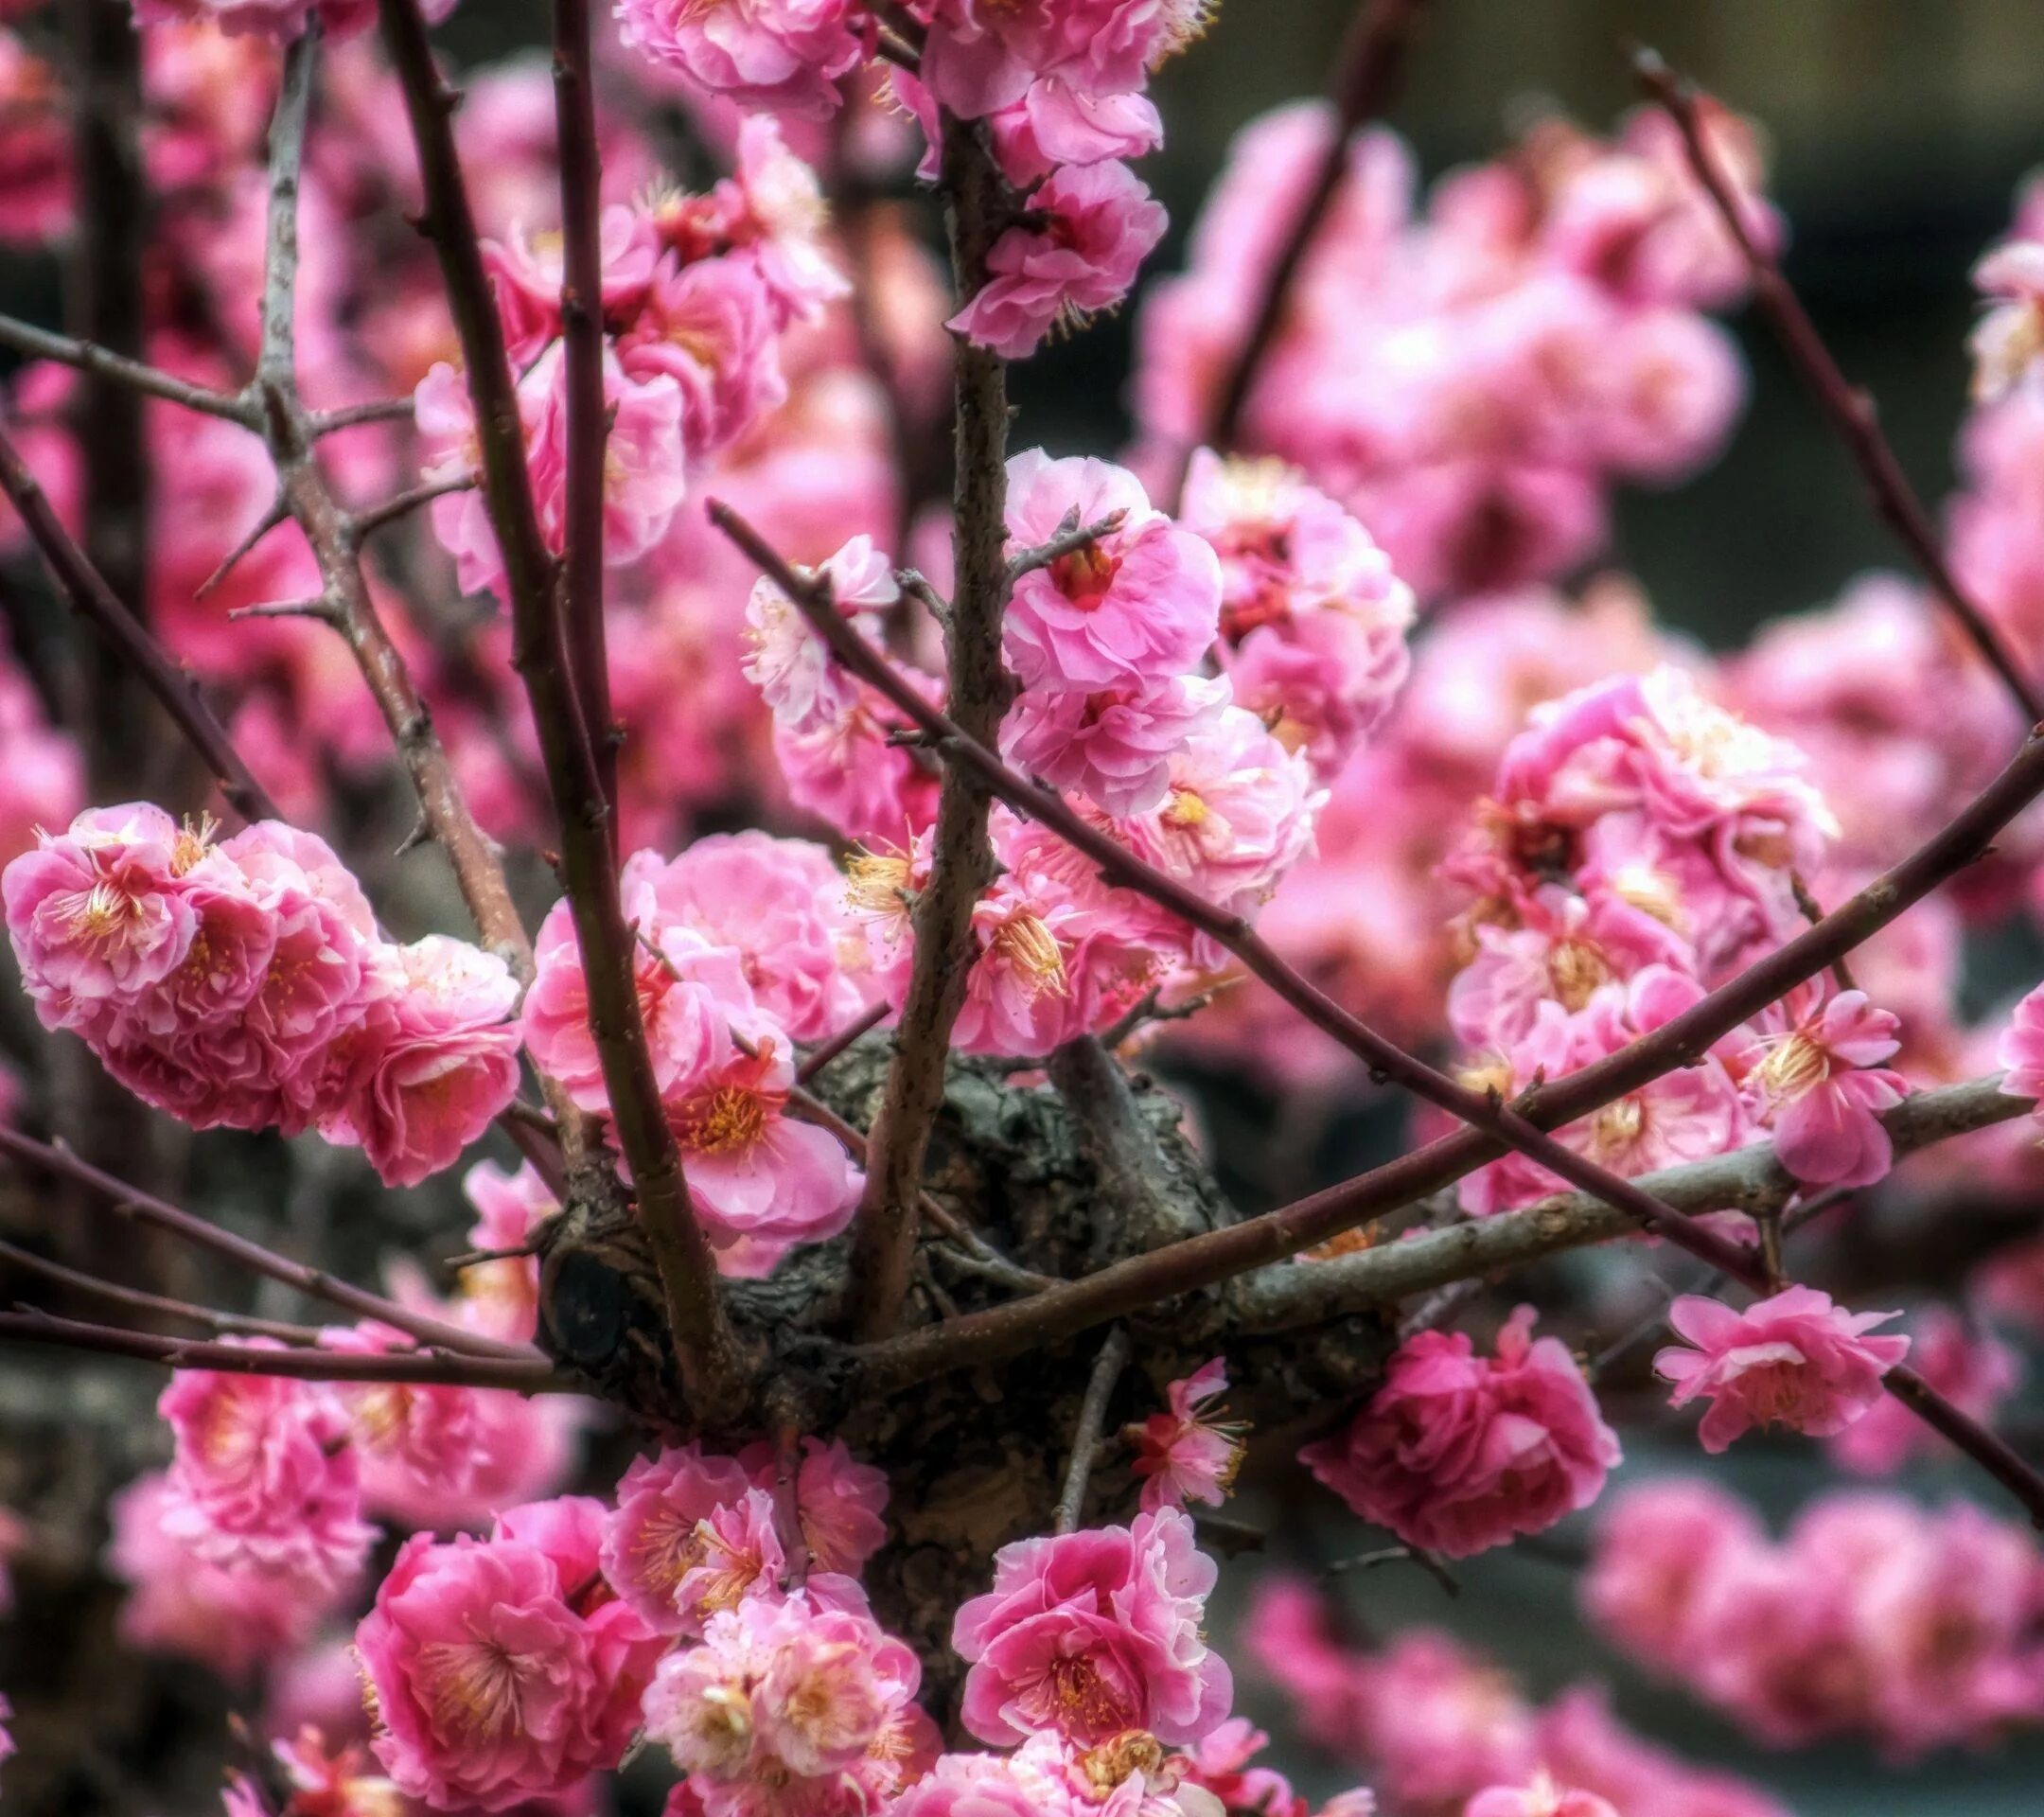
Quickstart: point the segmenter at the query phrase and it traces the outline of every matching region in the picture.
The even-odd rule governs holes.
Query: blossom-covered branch
[[[450,124],[456,96],[437,72],[418,0],[379,0],[384,34],[403,88],[427,200],[422,227],[434,244],[465,352],[492,524],[502,551],[515,626],[514,664],[526,684],[560,828],[564,877],[589,985],[588,1016],[638,1206],[657,1257],[673,1340],[692,1402],[708,1418],[730,1410],[743,1389],[735,1337],[717,1293],[715,1265],[690,1202],[678,1147],[662,1110],[633,979],[635,944],[625,924],[600,764],[572,669],[555,581],[556,566],[540,535],[501,319],[491,294]]]
[[[946,1061],[975,950],[974,909],[996,872],[987,828],[990,795],[980,779],[955,768],[946,771],[940,796],[930,873],[912,911],[916,948],[885,1093],[870,1141],[872,1156],[855,1230],[852,1282],[854,1326],[863,1337],[881,1337],[892,1329],[907,1291],[917,1223],[915,1208],[932,1121],[942,1100]],[[1008,412],[1005,363],[996,351],[961,333],[954,352],[953,602],[944,631],[950,709],[983,743],[994,740],[1009,703],[1000,635],[1011,583],[1005,556]],[[941,185],[945,200],[954,288],[961,311],[991,284],[987,256],[1005,226],[1007,187],[980,126],[946,115],[942,126]]]

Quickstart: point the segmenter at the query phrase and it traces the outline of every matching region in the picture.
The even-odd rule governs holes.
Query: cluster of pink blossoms
[[[1421,596],[1473,594],[1559,575],[1596,553],[1607,539],[1607,491],[1616,479],[1669,484],[1700,466],[1720,448],[1743,397],[1744,377],[1731,340],[1699,311],[1735,302],[1746,283],[1740,255],[1688,174],[1670,122],[1644,112],[1606,145],[1554,118],[1537,125],[1509,157],[1444,178],[1417,214],[1413,157],[1395,134],[1374,128],[1352,144],[1347,180],[1306,258],[1242,412],[1242,445],[1293,461],[1361,517]],[[1330,106],[1296,103],[1243,128],[1192,235],[1189,273],[1154,289],[1139,321],[1138,415],[1148,455],[1161,465],[1203,438],[1235,350],[1242,344],[1289,222],[1295,219],[1334,131]],[[1752,228],[1769,244],[1781,238],[1773,214],[1751,195],[1761,172],[1754,140],[1740,121],[1716,113],[1710,126],[1721,167],[1735,171]]]
[[[400,947],[382,939],[358,883],[319,838],[267,820],[215,844],[210,825],[180,825],[152,805],[90,809],[7,866],[0,884],[13,952],[44,1026],[79,1034],[116,1080],[147,1102],[199,1128],[318,1130],[331,1141],[361,1145],[386,1184],[411,1185],[450,1165],[510,1100],[517,1087],[516,983],[502,960],[462,942],[432,936]]]
[[[1600,1059],[1674,1019],[1714,986],[1804,928],[1807,877],[1820,873],[1836,825],[1794,749],[1710,700],[1684,671],[1667,667],[1597,683],[1539,708],[1501,759],[1496,786],[1448,869],[1475,899],[1463,917],[1471,956],[1449,988],[1448,1015],[1454,1033],[1472,1052],[1464,1076],[1510,1097],[1540,1077],[1553,1080]],[[1807,1186],[1866,1186],[1887,1174],[1893,1149],[1878,1115],[1905,1095],[1902,1076],[1885,1064],[1901,1049],[1898,1017],[1824,977],[1799,987],[1693,1065],[1677,1067],[1559,1134],[1567,1144],[1624,1176],[1711,1156],[1771,1135],[1784,1166]],[[1464,1203],[1479,1215],[1533,1202],[1559,1185],[1545,1168],[1513,1155],[1489,1165],[1464,1185]]]
[[[1629,1733],[1612,1716],[1602,1689],[1587,1683],[1565,1689],[1542,1708],[1527,1702],[1507,1672],[1437,1630],[1409,1630],[1380,1649],[1366,1650],[1342,1642],[1323,1598],[1300,1579],[1277,1576],[1259,1586],[1243,1631],[1246,1651],[1285,1695],[1301,1733],[1345,1766],[1369,1773],[1388,1817],[1479,1817],[1501,1811],[1515,1817],[1787,1817],[1784,1806],[1731,1774],[1696,1768]],[[1274,1817],[1303,1817],[1303,1808],[1280,1802],[1263,1808]]]
[[[657,195],[641,206],[612,203],[603,215],[601,248],[606,401],[610,422],[605,459],[604,559],[619,568],[636,563],[664,538],[687,492],[690,469],[731,445],[787,397],[778,342],[792,324],[813,320],[847,285],[817,243],[825,212],[814,173],[787,150],[771,116],[753,115],[739,133],[737,172],[704,196]],[[483,248],[518,380],[521,424],[542,534],[555,551],[566,542],[569,415],[561,307],[564,251],[559,234],[513,233]],[[477,431],[464,376],[442,362],[418,382],[415,416],[428,450],[427,480],[457,481],[480,468]],[[463,590],[504,591],[504,571],[485,498],[474,489],[444,495],[432,507],[435,533],[452,555]]]
[[[300,37],[315,19],[325,32],[341,39],[364,31],[376,22],[376,0],[133,0],[135,23],[147,28],[203,22],[231,34],[246,34],[286,43]],[[429,21],[436,23],[452,13],[459,0],[421,0],[421,10]]]
[[[644,851],[626,860],[622,880],[626,918],[636,929],[635,979],[657,1084],[683,1156],[693,1199],[724,1273],[765,1276],[795,1244],[822,1241],[845,1227],[862,1178],[835,1135],[787,1114],[795,1069],[794,1043],[823,1041],[855,1020],[868,1000],[841,961],[857,932],[842,905],[843,881],[821,847],[749,832],[702,838],[674,861]],[[570,905],[564,900],[550,912],[536,942],[537,976],[520,1010],[519,1029],[536,1066],[563,1085],[579,1107],[602,1116],[609,1107]]]
[[[1522,1306],[1498,1334],[1493,1357],[1480,1357],[1464,1332],[1420,1332],[1401,1345],[1386,1367],[1383,1384],[1340,1434],[1306,1446],[1299,1458],[1359,1516],[1386,1527],[1405,1544],[1459,1559],[1544,1528],[1595,1502],[1622,1453],[1574,1358],[1556,1337],[1532,1337],[1533,1309]]]
[[[496,1509],[553,1491],[570,1468],[580,1411],[573,1400],[432,1384],[320,1383],[224,1371],[179,1370],[159,1402],[174,1444],[169,1470],[139,1478],[115,1498],[110,1568],[132,1588],[120,1620],[123,1639],[139,1649],[196,1659],[235,1682],[305,1646],[316,1628],[357,1592],[378,1516],[423,1528],[487,1526]],[[495,1339],[530,1341],[537,1324],[537,1262],[512,1257],[465,1270],[460,1295],[443,1302],[406,1271],[391,1283],[407,1308]],[[510,1176],[486,1161],[471,1170],[466,1188],[480,1215],[470,1238],[491,1249],[521,1246],[555,1203],[529,1168]],[[326,1348],[351,1355],[411,1350],[411,1337],[369,1322],[321,1332]]]
[[[1133,474],[1101,460],[1054,460],[1033,450],[1011,460],[1007,528],[1017,554],[1082,526],[1109,525],[1094,541],[1020,574],[1006,618],[1003,653],[1020,686],[999,733],[1009,761],[1074,796],[1082,813],[1143,858],[1229,911],[1255,916],[1310,848],[1321,778],[1357,749],[1403,681],[1411,600],[1360,524],[1294,475],[1266,464],[1248,468],[1203,458],[1181,520],[1156,510]],[[1142,898],[1101,886],[1095,869],[1044,832],[997,808],[991,828],[1003,874],[977,910],[981,948],[954,1040],[966,1050],[1031,1057],[1108,1025],[1151,989],[1195,988],[1225,955]],[[878,994],[898,1001],[913,957],[908,908],[926,874],[936,778],[896,740],[901,715],[838,664],[775,585],[762,579],[750,598],[749,674],[774,715],[776,750],[794,799],[865,848],[853,857],[846,903],[863,930],[852,965],[871,972]],[[819,567],[855,629],[877,644],[900,594],[887,557],[863,537],[847,543]],[[935,702],[943,684],[910,668],[909,682]],[[1222,672],[1200,672],[1211,651]]]
[[[1084,0],[1075,4],[987,8],[963,0],[911,0],[903,9],[923,33],[915,74],[890,66],[891,96],[920,122],[929,146],[922,174],[935,176],[944,138],[943,118],[986,122],[996,158],[1020,198],[1013,222],[999,231],[986,256],[988,278],[947,326],[1011,360],[1028,356],[1051,331],[1075,326],[1125,298],[1142,261],[1162,237],[1167,216],[1125,162],[1162,144],[1162,121],[1143,92],[1151,69],[1198,35],[1206,0]],[[872,55],[879,31],[894,23],[854,0],[749,0],[710,12],[680,0],[615,0],[623,41],[710,95],[796,115],[827,115],[843,101],[839,84]]]
[[[2038,1641],[2044,1578],[2034,1543],[2023,1531],[1961,1503],[1932,1513],[1893,1495],[1837,1491],[1809,1505],[1779,1542],[1769,1540],[1751,1508],[1707,1483],[1671,1478],[1616,1495],[1604,1512],[1582,1597],[1588,1616],[1630,1653],[1730,1716],[1757,1739],[1784,1748],[1853,1733],[1873,1737],[1889,1755],[1904,1758],[1953,1744],[1983,1745],[2011,1725],[2035,1722],[2044,1711],[2044,1649]]]

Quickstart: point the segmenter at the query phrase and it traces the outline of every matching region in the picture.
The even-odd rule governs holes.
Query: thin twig
[[[415,401],[411,396],[370,401],[309,414],[308,420],[308,434],[315,440],[335,432],[366,424],[414,420],[415,414]]]
[[[533,1346],[505,1342],[466,1330],[341,1280],[323,1270],[292,1261],[209,1223],[93,1166],[66,1148],[42,1142],[0,1125],[0,1152],[20,1162],[76,1182],[106,1200],[116,1211],[221,1256],[253,1272],[292,1287],[307,1296],[401,1332],[424,1345],[481,1357],[524,1362],[538,1354]]]
[[[847,1027],[814,1050],[799,1066],[796,1076],[799,1083],[806,1084],[816,1077],[861,1038],[886,1019],[892,1010],[892,1005],[883,998]]]
[[[1072,1533],[1078,1526],[1091,1473],[1101,1446],[1108,1402],[1129,1359],[1130,1346],[1124,1329],[1118,1325],[1110,1330],[1096,1361],[1081,1404],[1063,1491],[1057,1504],[1054,1531],[1060,1535]]]
[[[0,484],[45,561],[70,609],[92,624],[136,673],[204,762],[228,803],[248,821],[278,817],[274,803],[235,750],[220,720],[203,699],[198,685],[120,600],[57,518],[40,484],[28,470],[9,436],[0,431]]]
[[[1402,71],[1406,47],[1423,0],[1372,0],[1354,20],[1339,60],[1331,94],[1334,115],[1328,146],[1296,217],[1265,277],[1251,324],[1220,386],[1203,440],[1223,450],[1235,444],[1243,410],[1264,357],[1284,318],[1291,289],[1348,170],[1352,135],[1388,105]]]
[[[32,359],[49,360],[202,414],[255,429],[255,415],[244,397],[192,383],[139,361],[114,352],[96,343],[50,331],[10,316],[0,315],[0,345]]]
[[[472,475],[465,473],[421,484],[398,493],[378,504],[356,512],[351,519],[354,539],[359,543],[379,529],[443,497],[474,489],[477,483]]]
[[[503,556],[514,626],[513,662],[526,687],[557,818],[565,884],[588,986],[590,1026],[620,1144],[630,1165],[639,1211],[659,1268],[672,1340],[693,1412],[710,1420],[732,1414],[747,1386],[734,1335],[719,1296],[715,1262],[690,1202],[678,1148],[661,1105],[636,992],[634,946],[625,920],[599,765],[573,681],[557,609],[554,560],[540,534],[511,370],[451,129],[458,96],[438,72],[418,0],[379,0],[383,34],[405,100],[419,160],[425,205],[419,226],[434,246],[463,350],[491,519]]]
[[[0,1314],[0,1340],[118,1355],[181,1368],[336,1382],[421,1384],[506,1390],[525,1394],[582,1392],[537,1351],[527,1361],[439,1351],[361,1353],[187,1340],[57,1317],[46,1314],[18,1311]]]
[[[246,557],[273,531],[291,519],[290,503],[280,495],[274,499],[260,518],[228,554],[195,590],[194,598],[199,601],[208,598],[228,577],[236,566]]]
[[[264,1336],[291,1345],[316,1347],[322,1335],[317,1328],[214,1310],[116,1283],[68,1266],[6,1241],[0,1241],[0,1258],[12,1265],[106,1302],[191,1324],[209,1335]]]
[[[2044,720],[2044,698],[1979,606],[1963,588],[1945,556],[1933,521],[1914,491],[1883,432],[1871,396],[1847,380],[1774,258],[1753,238],[1736,194],[1710,148],[1700,117],[1698,93],[1655,52],[1642,47],[1633,58],[1634,72],[1643,90],[1667,113],[1680,132],[1692,171],[1711,200],[1748,265],[1757,309],[1767,320],[1801,379],[1859,471],[1878,520],[1895,535],[1960,626],[2018,702],[2031,726]]]
[[[893,1051],[871,1138],[872,1158],[855,1225],[848,1305],[855,1332],[870,1340],[894,1330],[908,1284],[917,1222],[914,1208],[932,1123],[943,1098],[951,1032],[963,1002],[976,947],[971,916],[996,872],[987,827],[991,798],[983,778],[955,766],[943,775],[933,837],[931,873],[913,908],[914,956]],[[1005,364],[996,355],[960,335],[955,342],[954,516],[954,598],[944,626],[950,707],[970,736],[991,744],[1010,702],[1001,658],[1001,626],[1010,587],[1004,552],[1008,413]],[[1002,222],[1007,193],[983,126],[946,115],[942,127],[941,187],[944,194],[955,292],[961,307],[987,282],[986,257]]]
[[[1046,567],[1087,548],[1119,529],[1125,519],[1126,511],[1117,509],[1095,522],[1084,524],[1073,523],[1045,542],[1015,553],[1009,558],[1008,571],[1011,581]]]

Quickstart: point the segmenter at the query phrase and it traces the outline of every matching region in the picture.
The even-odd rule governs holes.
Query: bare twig
[[[63,1147],[41,1142],[0,1125],[0,1152],[26,1165],[72,1180],[106,1200],[116,1211],[221,1256],[253,1272],[291,1286],[307,1296],[401,1332],[424,1345],[478,1357],[525,1361],[538,1354],[532,1346],[505,1342],[466,1330],[341,1280],[323,1270],[296,1262],[213,1225],[101,1171]]]
[[[247,820],[275,818],[275,805],[235,750],[221,724],[203,699],[196,681],[181,668],[119,598],[59,521],[40,484],[28,470],[10,438],[0,431],[0,484],[45,561],[70,609],[95,626],[125,662],[131,665],[202,757],[229,804]]]
[[[352,530],[355,540],[360,543],[376,531],[443,497],[475,488],[474,476],[465,473],[435,481],[427,482],[402,491],[374,506],[356,512],[352,519]]]
[[[846,1028],[813,1050],[799,1066],[796,1076],[799,1082],[805,1084],[814,1079],[864,1035],[879,1025],[891,1012],[892,1005],[883,998]]]
[[[1009,558],[1008,571],[1011,581],[1050,565],[1091,545],[1119,529],[1126,515],[1125,511],[1117,510],[1094,522],[1082,525],[1074,522],[1045,542],[1017,552]]]
[[[600,768],[572,675],[555,586],[555,563],[539,532],[511,370],[451,131],[458,97],[437,71],[418,0],[379,0],[383,33],[405,99],[419,157],[425,206],[419,224],[435,248],[463,350],[481,449],[485,494],[503,557],[514,625],[514,664],[526,685],[559,824],[563,873],[589,990],[590,1016],[619,1140],[631,1170],[640,1215],[655,1255],[682,1379],[695,1411],[712,1419],[732,1411],[745,1387],[736,1340],[718,1295],[715,1261],[690,1204],[678,1149],[661,1106],[636,993],[634,946],[624,917]]]
[[[280,494],[238,542],[196,589],[194,598],[200,600],[209,597],[228,577],[236,566],[246,557],[273,531],[291,519],[290,504]]]
[[[8,1242],[0,1241],[0,1258],[12,1265],[106,1302],[192,1325],[210,1336],[263,1336],[291,1345],[317,1346],[321,1335],[317,1328],[218,1311],[116,1283],[68,1266]]]
[[[1263,358],[1283,321],[1291,288],[1347,172],[1353,133],[1385,109],[1401,78],[1409,36],[1424,0],[1373,0],[1355,17],[1339,60],[1331,94],[1335,116],[1329,143],[1316,174],[1264,280],[1255,314],[1234,361],[1218,388],[1204,439],[1208,445],[1225,450],[1235,442],[1243,410]]]
[[[90,341],[50,331],[10,316],[0,315],[0,345],[31,359],[48,360],[92,376],[116,382],[139,393],[252,429],[256,426],[253,411],[241,393],[225,393],[190,382]]]
[[[309,414],[308,420],[308,432],[315,441],[334,432],[366,424],[413,420],[415,415],[415,400],[407,397],[375,400]]]
[[[336,1382],[422,1384],[507,1390],[523,1394],[581,1392],[537,1351],[528,1361],[439,1351],[359,1353],[180,1339],[62,1318],[30,1311],[0,1313],[0,1340],[118,1355],[181,1368]]]
[[[1065,1484],[1056,1508],[1054,1530],[1059,1535],[1071,1533],[1078,1526],[1089,1480],[1102,1443],[1107,1405],[1130,1357],[1130,1345],[1122,1327],[1111,1328],[1095,1363],[1080,1408]]]
[[[907,1286],[917,1222],[914,1209],[932,1121],[942,1100],[950,1038],[975,957],[972,912],[996,873],[987,826],[991,797],[983,778],[955,767],[944,774],[936,821],[930,876],[913,910],[914,956],[891,1061],[871,1139],[872,1160],[856,1218],[850,1273],[850,1309],[855,1331],[871,1339],[894,1329]],[[1010,586],[1004,552],[1008,409],[1004,362],[961,335],[955,344],[954,598],[944,627],[951,709],[971,737],[991,744],[1009,702],[999,638]],[[961,306],[986,283],[986,256],[999,230],[1006,191],[982,127],[946,116],[942,132],[942,174],[956,293]]]
[[[1736,193],[1711,150],[1701,121],[1698,93],[1651,50],[1642,48],[1634,56],[1634,71],[1643,89],[1668,114],[1681,132],[1688,161],[1747,262],[1755,301],[1807,391],[1846,449],[1867,487],[1876,515],[1896,537],[1980,654],[2001,679],[2033,727],[2044,719],[2044,697],[1975,601],[1961,586],[1946,558],[1936,529],[1880,428],[1874,399],[1845,378],[1775,260],[1754,240]]]

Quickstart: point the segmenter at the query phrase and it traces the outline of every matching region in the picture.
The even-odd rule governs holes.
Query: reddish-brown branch
[[[1755,241],[1733,186],[1714,156],[1701,123],[1697,91],[1650,49],[1635,54],[1634,68],[1641,86],[1670,116],[1681,132],[1689,165],[1739,248],[1751,275],[1755,301],[1801,379],[1859,471],[1878,520],[1894,533],[1962,629],[2011,693],[2033,726],[2044,720],[2044,697],[1950,569],[1934,525],[1881,430],[1874,398],[1846,379],[1775,260]]]
[[[559,153],[563,234],[562,311],[567,406],[566,543],[558,585],[572,675],[595,755],[603,795],[612,814],[611,839],[615,853],[616,748],[607,656],[604,550],[605,453],[609,426],[605,396],[600,211],[601,162],[593,97],[591,33],[589,0],[553,0],[553,70]]]
[[[140,678],[203,760],[228,803],[247,820],[275,817],[275,805],[236,751],[220,721],[205,703],[193,678],[182,670],[119,598],[58,520],[41,485],[24,463],[11,439],[0,432],[0,485],[47,564],[68,607],[94,626]]]
[[[713,502],[712,519],[781,585],[842,663],[917,724],[950,766],[972,767],[992,793],[1054,832],[1094,861],[1106,884],[1135,890],[1216,940],[1296,1010],[1369,1064],[1373,1074],[1447,1110],[1470,1126],[1467,1134],[1489,1138],[1489,1154],[1511,1148],[1736,1279],[1766,1291],[1766,1274],[1752,1253],[1553,1138],[1544,1126],[1574,1120],[1558,1109],[1558,1101],[1594,1067],[1522,1101],[1542,1121],[1459,1085],[1385,1040],[1295,972],[1239,917],[1229,915],[1129,852],[1077,814],[1059,795],[1028,782],[945,715],[929,707],[834,608],[826,589],[797,574],[738,515]],[[1657,1042],[1659,1062],[1636,1085],[1696,1058],[1710,1042],[1836,957],[1828,950],[1746,1008],[1743,1000],[1781,971],[1786,954],[1803,961],[1862,919],[1877,926],[1899,910],[1901,891],[1892,872],[1850,904],[1663,1030],[1601,1064],[1607,1079],[1617,1062]],[[1035,1324],[1029,1315],[1069,1296],[1093,1292],[1110,1270],[1036,1297],[1015,1312],[1001,1307],[876,1348],[872,1355],[898,1360],[920,1350],[939,1355],[979,1321],[1001,1320],[1010,1336]],[[1946,864],[1923,891],[1978,854],[2002,822],[1977,803],[1908,863],[1925,870],[1927,852]],[[2006,819],[2044,785],[2044,739],[2035,738],[1982,801],[2000,795]],[[1118,1267],[1163,1273],[1173,1255],[1249,1227],[1238,1226],[1156,1251]],[[2006,1482],[2005,1462],[1989,1435],[1978,1432],[1970,1450]],[[2019,1491],[2036,1514],[2044,1518],[2044,1480],[2031,1474]],[[1945,1407],[1940,1431],[1972,1426],[1956,1408]],[[1911,1405],[1930,1390],[1918,1384]],[[1983,832],[1968,819],[1989,820]]]
[[[289,1345],[316,1346],[321,1336],[316,1328],[215,1310],[123,1285],[68,1266],[8,1242],[0,1241],[0,1261],[107,1303],[195,1326],[208,1336],[264,1336]]]
[[[859,1039],[885,1020],[891,1011],[891,1005],[883,999],[842,1031],[820,1045],[802,1060],[797,1070],[797,1080],[805,1085],[827,1067]]]
[[[893,1330],[909,1284],[917,1223],[916,1207],[930,1130],[943,1096],[951,1032],[963,1001],[975,947],[973,910],[996,873],[987,827],[991,798],[982,776],[954,766],[943,777],[929,877],[912,910],[915,956],[871,1144],[871,1161],[855,1227],[849,1306],[854,1330],[871,1339]],[[1008,409],[1004,362],[960,335],[956,341],[953,502],[955,595],[944,626],[950,707],[971,737],[991,744],[1009,702],[999,641],[1010,584],[1004,553]],[[1007,195],[982,127],[946,116],[943,131],[942,177],[956,292],[961,307],[985,284],[987,254],[1001,228]]]
[[[1218,450],[1232,447],[1239,432],[1241,417],[1264,356],[1283,321],[1292,287],[1348,170],[1352,135],[1387,107],[1402,73],[1406,48],[1424,0],[1372,0],[1355,17],[1341,53],[1330,96],[1334,113],[1333,130],[1319,167],[1264,280],[1250,326],[1215,395],[1204,439]]]
[[[230,1373],[336,1382],[419,1384],[507,1390],[524,1394],[581,1392],[543,1356],[525,1361],[436,1351],[363,1354],[291,1348],[273,1349],[224,1342],[192,1341],[67,1319],[30,1311],[0,1313],[0,1341],[36,1344],[155,1362],[173,1368],[200,1368]]]
[[[418,0],[379,0],[384,37],[404,95],[420,163],[425,206],[419,225],[434,246],[464,353],[492,521],[503,556],[514,626],[514,663],[526,686],[558,821],[563,875],[588,984],[591,1034],[599,1051],[618,1138],[631,1170],[640,1216],[655,1254],[678,1359],[694,1413],[714,1420],[732,1411],[744,1392],[743,1371],[734,1334],[721,1302],[714,1261],[690,1202],[679,1152],[661,1103],[636,991],[634,944],[624,916],[601,772],[573,679],[558,610],[554,560],[539,533],[511,369],[451,130],[458,96],[438,73]]]
[[[323,1270],[296,1262],[198,1217],[98,1169],[64,1148],[41,1142],[0,1125],[0,1152],[29,1167],[74,1181],[107,1201],[116,1211],[221,1256],[238,1265],[362,1318],[378,1321],[429,1346],[479,1357],[528,1362],[539,1354],[532,1346],[510,1343],[472,1332],[341,1280]]]

